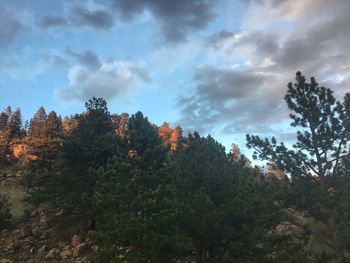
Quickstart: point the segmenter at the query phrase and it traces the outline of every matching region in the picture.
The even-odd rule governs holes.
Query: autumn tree
[[[22,126],[22,119],[20,107],[15,110],[17,111],[12,112],[9,106],[1,115],[2,128],[0,134],[0,158],[3,160],[7,160],[12,157],[12,149],[14,145],[22,140],[25,134],[25,132]]]
[[[129,116],[129,114],[127,113],[122,113],[121,115],[115,114],[112,115],[112,120],[115,127],[115,131],[118,136],[122,138],[125,138],[127,135],[127,124]]]
[[[296,84],[289,83],[287,93],[284,99],[292,112],[289,117],[292,119],[291,126],[299,129],[297,132],[297,141],[293,146],[293,150],[287,148],[284,143],[278,144],[274,137],[270,140],[266,139],[262,139],[258,136],[252,135],[247,135],[247,146],[255,150],[254,157],[259,159],[273,161],[280,167],[293,176],[308,176],[315,175],[319,177],[323,183],[325,176],[331,175],[339,175],[342,165],[342,159],[349,155],[347,147],[349,139],[349,112],[348,105],[349,95],[346,96],[343,103],[336,101],[332,91],[328,88],[320,87],[313,77],[308,84],[300,72],[296,72]]]
[[[30,158],[32,165],[38,166],[37,168],[43,169],[44,168],[50,170],[53,162],[56,158],[61,148],[63,138],[62,121],[60,117],[52,110],[47,116],[45,109],[41,106],[39,109],[30,121],[27,139],[26,138],[26,142],[29,147],[29,152]]]

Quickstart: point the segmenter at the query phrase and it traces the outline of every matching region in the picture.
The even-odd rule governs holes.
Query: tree
[[[128,113],[122,113],[121,115],[115,114],[112,115],[112,119],[115,126],[115,131],[118,136],[122,138],[125,138],[127,135],[127,124],[129,116]]]
[[[124,255],[123,259],[132,262],[169,262],[175,254],[177,237],[174,236],[174,217],[170,215],[172,207],[169,200],[171,193],[167,184],[168,176],[163,170],[167,154],[158,135],[156,127],[146,119],[140,111],[128,118],[128,155],[124,156],[114,157],[105,168],[95,171],[93,176],[98,178],[96,185],[96,192],[94,198],[95,213],[97,216],[95,237],[101,246],[101,250],[99,262],[115,262],[115,255]],[[121,249],[115,250],[112,244],[116,244]],[[106,254],[111,256],[106,260]]]
[[[108,159],[116,155],[120,154],[121,148],[119,141],[114,131],[113,124],[111,120],[106,101],[100,98],[93,98],[85,103],[86,111],[77,118],[78,124],[76,128],[70,131],[63,142],[62,152],[56,162],[55,168],[52,173],[42,178],[37,191],[33,192],[31,199],[34,203],[46,202],[61,212],[60,223],[68,223],[76,227],[83,233],[94,227],[94,217],[92,213],[92,201],[91,199],[94,194],[95,178],[89,174],[89,169],[96,169],[106,164]],[[52,113],[48,119],[47,129],[55,134],[58,130],[60,125],[56,122],[58,118]]]
[[[56,158],[59,152],[62,147],[63,136],[62,121],[60,117],[58,117],[56,113],[52,111],[47,115],[44,108],[40,107],[39,109],[32,119],[31,119],[29,128],[28,135],[26,142],[29,147],[29,151],[32,168],[35,166],[40,169],[47,169],[51,171],[52,163]]]
[[[22,127],[22,119],[21,112],[20,108],[17,108],[16,111],[12,112],[10,107],[8,107],[5,112],[5,115],[3,114],[2,113],[3,118],[3,122],[4,126],[1,132],[0,141],[0,158],[4,160],[6,159],[7,160],[12,157],[12,149],[14,145],[15,144],[21,141],[21,140],[25,134],[25,132]],[[6,114],[8,120],[7,121],[5,125],[5,121],[6,117],[5,116]]]
[[[0,132],[1,134],[4,130],[6,126],[9,119],[9,117],[5,112],[1,112],[0,115]]]
[[[259,136],[247,135],[247,146],[255,150],[254,157],[274,162],[280,167],[293,176],[308,176],[317,175],[323,183],[325,175],[338,175],[342,164],[342,159],[349,155],[346,148],[349,140],[348,111],[348,100],[349,95],[346,96],[344,103],[337,102],[331,90],[323,87],[319,87],[317,82],[312,77],[310,83],[307,83],[301,73],[297,71],[295,84],[289,83],[287,93],[285,99],[289,108],[293,113],[289,115],[292,120],[291,126],[301,128],[297,132],[297,142],[293,146],[294,150],[289,150],[282,142],[278,145],[275,138],[262,140]]]
[[[191,241],[191,246],[182,248],[195,252],[196,262],[225,262],[229,257],[231,261],[251,258],[253,254],[258,258],[261,252],[252,245],[258,243],[269,228],[274,220],[265,220],[263,216],[265,212],[273,215],[270,199],[261,190],[254,169],[248,168],[242,162],[240,166],[230,160],[230,156],[226,155],[224,147],[218,143],[211,137],[204,138],[195,133],[189,135],[186,146],[177,149],[172,163],[173,167],[172,171],[174,180],[176,195],[176,200],[179,205],[177,209],[180,215],[178,219],[180,231],[184,233]]]
[[[29,136],[38,137],[40,137],[44,136],[46,127],[47,115],[45,110],[44,107],[41,106],[30,121],[28,133]]]

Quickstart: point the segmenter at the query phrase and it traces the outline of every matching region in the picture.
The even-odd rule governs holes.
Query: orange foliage
[[[170,144],[170,147],[172,151],[175,151],[177,147],[177,144],[181,135],[181,128],[179,127],[174,128],[176,129],[172,129],[167,122],[164,122],[162,126],[160,128],[159,126],[158,133],[160,137],[161,137],[165,144]]]
[[[30,149],[29,148],[26,144],[22,143],[17,143],[12,146],[12,154],[15,158],[20,159],[31,160],[35,160],[39,157],[29,154]]]

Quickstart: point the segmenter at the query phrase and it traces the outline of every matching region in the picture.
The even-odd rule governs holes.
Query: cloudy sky
[[[166,120],[174,125],[179,124],[187,130],[199,130],[203,135],[210,133],[226,146],[236,141],[243,149],[246,132],[266,136],[277,134],[282,138],[290,138],[290,130],[287,124],[288,112],[283,101],[287,83],[293,80],[296,71],[301,70],[307,77],[315,76],[319,83],[334,89],[340,98],[350,86],[350,0],[138,0],[51,0],[0,0],[0,107],[4,108],[8,105],[21,108],[25,119],[29,119],[40,106],[56,111],[63,116],[82,111],[84,101],[93,96],[107,98],[111,112],[133,113],[140,110],[153,122],[159,125]]]

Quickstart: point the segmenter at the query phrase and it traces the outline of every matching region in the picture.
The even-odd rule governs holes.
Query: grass
[[[15,185],[1,185],[0,183],[0,193],[4,195],[8,196],[10,204],[10,211],[12,215],[14,220],[16,221],[22,218],[26,209],[28,208],[28,206],[23,200],[26,195],[26,194],[24,190],[21,186]]]

